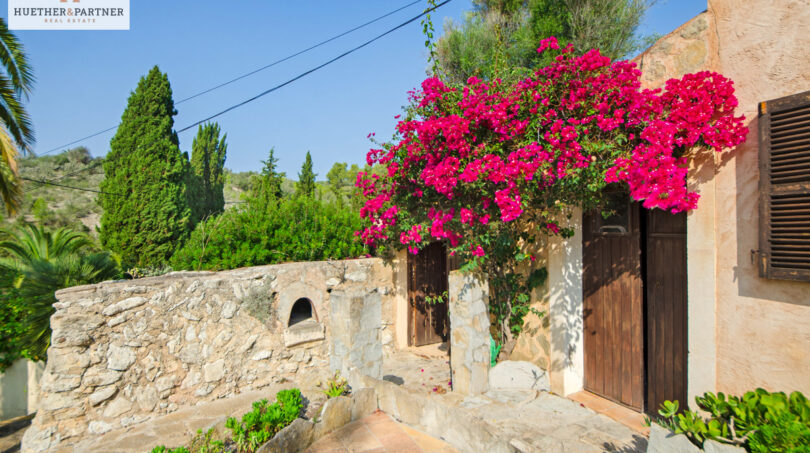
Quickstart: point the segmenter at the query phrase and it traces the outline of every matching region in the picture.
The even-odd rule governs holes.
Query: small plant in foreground
[[[296,389],[278,391],[276,397],[276,402],[271,404],[265,399],[253,403],[253,409],[242,417],[241,422],[234,417],[227,418],[226,427],[231,430],[233,440],[236,444],[238,453],[253,453],[279,431],[294,421],[300,414],[303,405],[300,390]]]
[[[225,453],[225,442],[216,438],[216,433],[215,428],[211,428],[204,432],[203,433],[202,429],[198,429],[196,434],[192,439],[190,443],[190,453]]]
[[[336,371],[333,377],[326,382],[325,388],[322,392],[330,399],[336,397],[345,395],[349,393],[350,389],[348,384],[346,380],[340,376],[339,371]]]
[[[184,447],[180,447],[172,449],[164,446],[157,446],[157,447],[152,448],[151,453],[190,453],[188,449]]]
[[[707,419],[689,409],[678,413],[679,406],[677,401],[665,401],[659,410],[660,418],[658,423],[676,433],[684,433],[695,445],[702,446],[705,440],[710,439],[729,444],[738,445],[753,453],[810,453],[810,404],[801,392],[793,392],[788,396],[783,392],[771,393],[759,388],[740,397],[726,395],[721,392],[716,395],[710,392],[695,398],[699,408],[709,414]]]

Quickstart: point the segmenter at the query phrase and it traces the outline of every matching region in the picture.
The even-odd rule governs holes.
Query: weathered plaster
[[[698,209],[689,215],[687,225],[689,321],[689,397],[710,390],[741,393],[759,386],[772,390],[810,392],[810,340],[810,284],[760,278],[751,253],[758,249],[759,221],[757,103],[810,89],[810,33],[810,3],[806,0],[710,0],[706,11],[663,38],[637,58],[643,70],[643,81],[646,87],[661,87],[666,79],[701,70],[716,71],[733,80],[739,102],[737,113],[745,115],[749,129],[747,140],[732,153],[693,160],[689,183],[701,196]]]
[[[561,395],[567,395],[583,389],[584,369],[583,336],[582,246],[582,213],[577,209],[568,224],[577,232],[573,237],[566,239],[556,236],[548,238],[548,257],[549,316],[551,345],[548,371],[552,391]]]

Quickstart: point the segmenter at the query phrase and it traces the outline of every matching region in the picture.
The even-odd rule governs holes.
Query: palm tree
[[[29,151],[34,142],[34,134],[30,119],[22,105],[22,98],[27,99],[33,87],[34,79],[33,72],[27,61],[23,47],[14,34],[10,32],[4,19],[0,18],[0,61],[2,68],[0,72],[0,196],[9,215],[16,213],[21,201],[22,191],[16,161],[20,148],[23,153]]]
[[[54,293],[58,289],[116,278],[120,275],[120,262],[108,252],[97,252],[92,240],[86,235],[63,228],[51,232],[40,226],[27,224],[17,230],[3,230],[4,240],[0,241],[0,251],[6,255],[0,259],[0,303],[20,303],[25,313],[22,344],[30,358],[43,360],[50,342],[50,317],[54,313],[53,304],[56,300]]]

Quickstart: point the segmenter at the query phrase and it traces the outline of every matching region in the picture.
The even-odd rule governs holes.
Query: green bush
[[[262,201],[256,198],[251,199],[242,207],[231,209],[218,216],[199,223],[184,246],[172,257],[172,268],[179,270],[220,270],[292,261],[313,261],[354,257],[365,255],[368,250],[354,237],[354,232],[360,229],[362,224],[357,212],[348,208],[326,203],[306,197],[297,197],[289,199]]]
[[[705,440],[710,439],[743,446],[747,451],[754,453],[810,453],[810,404],[801,392],[793,392],[788,396],[784,392],[772,393],[759,388],[740,397],[709,393],[705,393],[703,397],[696,397],[697,406],[710,415],[707,419],[692,411],[686,410],[678,414],[678,402],[665,401],[659,411],[661,425],[677,433],[683,433],[698,446],[702,446]]]
[[[243,415],[241,422],[232,416],[226,420],[226,428],[231,430],[233,440],[236,444],[240,453],[253,453],[279,431],[299,417],[303,405],[300,390],[296,389],[278,391],[276,397],[276,402],[271,404],[265,399],[253,403],[253,410]]]
[[[164,446],[157,446],[151,450],[151,453],[190,453],[188,449],[184,447],[180,447],[172,449]]]
[[[229,417],[226,422],[226,426],[231,432],[232,442],[236,445],[238,453],[254,453],[258,448],[269,440],[279,431],[290,424],[300,416],[303,405],[301,393],[299,389],[280,390],[276,395],[276,402],[271,404],[265,399],[253,403],[252,410],[242,416],[241,421],[234,417]],[[150,453],[223,453],[231,450],[233,445],[229,443],[227,449],[225,440],[217,439],[216,431],[212,428],[205,432],[198,430],[196,435],[191,440],[188,447],[169,448],[162,445],[153,448]]]

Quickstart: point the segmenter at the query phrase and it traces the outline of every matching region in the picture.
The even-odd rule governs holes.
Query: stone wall
[[[44,451],[74,443],[79,439],[138,423],[185,406],[227,397],[286,381],[310,386],[330,375],[330,352],[342,356],[333,358],[335,369],[354,369],[377,376],[379,372],[381,325],[380,314],[391,302],[392,271],[376,258],[333,262],[295,263],[258,267],[222,272],[178,272],[147,279],[102,283],[57,291],[56,313],[51,317],[52,343],[43,377],[40,409],[23,442],[23,451]],[[378,345],[376,350],[368,346],[360,356],[345,355],[352,350],[346,341],[361,340]],[[353,319],[355,309],[331,309],[331,304],[359,300],[363,318]],[[306,319],[306,309],[308,304],[312,318]],[[291,316],[300,322],[290,325]],[[335,343],[334,331],[341,340]]]
[[[490,327],[488,306],[489,300],[488,283],[479,281],[474,275],[454,271],[449,274],[449,290],[450,345],[451,355],[450,360],[453,390],[463,394],[472,395],[487,392],[489,383],[488,374],[490,366]]]

